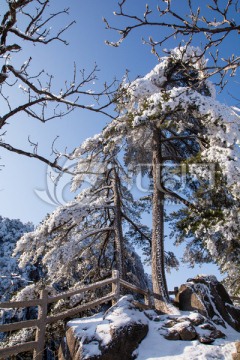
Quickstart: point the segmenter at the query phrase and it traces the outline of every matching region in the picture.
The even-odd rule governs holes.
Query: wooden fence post
[[[45,342],[46,322],[47,317],[48,299],[48,291],[44,289],[45,290],[41,290],[40,295],[40,299],[42,300],[42,304],[38,306],[38,316],[39,324],[36,333],[35,341],[37,342],[36,350],[35,348],[33,359],[36,360],[42,360],[44,355]]]
[[[113,270],[112,273],[112,277],[113,279],[117,279],[117,282],[116,283],[112,283],[112,291],[114,295],[114,299],[112,301],[112,305],[117,304],[115,303],[119,300],[120,296],[120,284],[119,271],[117,270]]]
[[[144,299],[145,305],[150,306],[148,307],[152,307],[153,303],[152,305],[151,293],[148,289],[147,294],[148,295],[144,295]]]

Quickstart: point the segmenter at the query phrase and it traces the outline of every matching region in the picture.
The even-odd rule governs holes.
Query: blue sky
[[[131,79],[149,72],[157,63],[157,58],[152,55],[148,46],[142,45],[141,38],[153,35],[157,38],[160,29],[143,29],[134,33],[118,48],[106,46],[104,40],[117,40],[116,34],[106,30],[101,17],[107,18],[112,23],[116,21],[113,12],[116,8],[117,1],[113,0],[69,0],[67,4],[70,8],[70,15],[61,17],[53,24],[53,28],[66,25],[72,20],[76,20],[76,24],[67,31],[64,36],[70,43],[67,47],[60,43],[53,43],[48,46],[33,46],[29,44],[24,44],[23,51],[12,58],[15,64],[24,62],[31,54],[34,71],[45,69],[50,73],[54,74],[56,86],[61,86],[67,78],[71,78],[74,60],[79,69],[85,68],[90,71],[96,62],[100,70],[98,74],[99,80],[96,85],[92,84],[92,89],[96,88],[106,81],[111,82],[114,77],[121,80],[127,68]],[[18,218],[24,222],[31,221],[35,224],[39,223],[46,214],[54,211],[54,206],[46,203],[37,196],[36,191],[46,189],[47,178],[45,165],[37,161],[1,150],[1,163],[5,165],[0,174],[1,178],[0,187],[0,215],[11,218]],[[39,153],[48,156],[51,152],[51,145],[53,138],[59,136],[55,146],[62,152],[66,147],[70,151],[80,144],[84,139],[100,131],[109,119],[101,115],[86,111],[77,110],[65,118],[44,124],[22,116],[18,116],[11,120],[7,128],[6,141],[14,146],[30,150],[27,140],[29,134],[32,141],[39,143]],[[170,279],[170,287],[175,286],[178,281],[185,281],[188,277],[198,273],[198,269],[193,271],[184,266],[178,274],[174,273]],[[238,87],[237,79],[232,79],[230,84],[218,98],[223,102],[230,104],[237,103],[229,96],[228,91],[236,95]],[[131,12],[143,11],[145,7],[145,0],[129,0],[129,8]],[[224,45],[223,50],[227,57],[237,48],[236,39],[232,39]],[[51,0],[51,10],[59,10],[66,7],[66,0]],[[199,271],[203,273],[216,272],[215,267],[205,266]],[[64,186],[70,181],[67,177],[60,186],[59,194]],[[17,98],[21,95],[12,89],[11,95]],[[175,47],[177,43],[170,42],[167,47]],[[157,1],[150,0],[149,5],[159,3]],[[3,13],[4,6],[3,3],[0,7],[0,13]],[[201,5],[206,6],[207,1],[203,1]],[[181,11],[185,11],[181,1]]]

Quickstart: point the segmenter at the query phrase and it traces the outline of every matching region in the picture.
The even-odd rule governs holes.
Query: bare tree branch
[[[148,40],[144,40],[144,43],[150,45],[153,52],[159,59],[158,50],[162,45],[167,44],[169,40],[179,38],[180,45],[183,39],[188,45],[192,44],[195,39],[196,35],[202,35],[201,39],[202,43],[202,57],[207,53],[211,55],[214,65],[212,66],[206,66],[205,70],[208,71],[207,77],[219,74],[220,79],[218,84],[222,87],[225,85],[225,78],[227,73],[231,76],[235,75],[236,70],[240,65],[240,57],[237,55],[232,55],[228,58],[220,57],[218,51],[219,45],[227,41],[230,36],[234,35],[238,37],[240,32],[240,25],[237,21],[237,12],[239,11],[238,0],[225,1],[215,0],[209,0],[207,6],[208,10],[206,12],[206,7],[198,5],[190,0],[183,0],[181,6],[186,9],[186,15],[182,16],[179,10],[179,4],[178,0],[162,0],[160,5],[155,9],[150,9],[147,4],[142,16],[131,14],[126,10],[128,1],[126,0],[118,3],[118,11],[114,12],[115,15],[124,21],[124,25],[119,27],[113,26],[105,19],[104,20],[107,29],[117,32],[120,36],[116,42],[106,41],[107,45],[118,46],[134,31],[140,28],[147,27],[152,28],[156,27],[165,31],[160,31],[159,34],[160,39],[154,40],[151,36]],[[232,14],[236,14],[236,19],[232,18]]]
[[[39,155],[35,152],[31,153],[23,150],[12,147],[11,145],[6,143],[0,142],[0,147],[4,148],[9,151],[12,152],[32,158],[38,159],[39,160],[54,168],[59,169],[57,170],[61,171],[65,170],[57,163],[58,158],[56,158],[53,162],[49,160],[44,157]]]
[[[53,119],[62,118],[66,116],[75,109],[82,109],[91,111],[94,113],[100,113],[112,118],[107,109],[116,99],[115,91],[117,84],[116,79],[109,84],[104,84],[101,90],[94,92],[90,87],[97,79],[97,73],[99,70],[95,63],[92,70],[87,73],[84,69],[78,72],[76,64],[73,65],[73,74],[72,79],[65,81],[56,92],[56,84],[53,83],[54,75],[48,74],[45,69],[33,74],[31,70],[34,54],[29,54],[29,58],[24,63],[17,66],[12,60],[14,53],[21,51],[27,41],[35,45],[40,44],[47,45],[54,41],[59,41],[66,45],[69,44],[62,37],[70,27],[74,25],[75,21],[72,21],[53,32],[50,26],[55,19],[69,14],[69,7],[58,11],[50,12],[51,0],[8,0],[6,12],[2,16],[2,20],[0,26],[0,62],[0,93],[3,104],[0,120],[0,130],[4,127],[10,119],[15,119],[19,114],[24,114],[33,119],[44,123]],[[53,162],[37,154],[37,146],[32,143],[34,151],[32,153],[24,151],[4,142],[2,137],[0,146],[8,150],[19,154],[38,159],[60,170],[62,167],[57,163],[58,155]],[[13,96],[10,96],[9,87],[21,92],[17,102]]]

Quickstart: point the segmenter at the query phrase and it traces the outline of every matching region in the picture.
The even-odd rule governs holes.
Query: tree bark
[[[165,274],[164,244],[164,193],[162,190],[162,168],[163,162],[161,144],[161,133],[156,127],[153,131],[153,156],[152,160],[153,182],[153,208],[152,219],[153,223],[152,225],[153,229],[152,236],[152,274],[153,290],[159,297],[157,300],[155,297],[155,308],[164,312],[169,312],[167,304],[170,303],[168,292],[166,279]]]
[[[115,239],[115,251],[116,257],[117,269],[119,272],[119,277],[123,279],[127,278],[126,277],[126,273],[124,263],[124,243],[122,227],[122,221],[121,204],[121,200],[119,192],[119,180],[117,172],[115,166],[113,169],[113,182],[112,180],[113,187],[114,203],[115,219],[114,223]]]

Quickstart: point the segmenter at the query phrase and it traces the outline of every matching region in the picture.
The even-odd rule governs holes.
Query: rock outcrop
[[[164,336],[165,339],[172,340],[181,340],[186,341],[198,339],[200,343],[209,344],[213,343],[216,339],[220,338],[224,338],[227,336],[215,326],[213,322],[202,315],[196,312],[194,313],[190,313],[188,316],[168,315],[164,321],[160,323],[161,327],[159,327],[160,334]]]
[[[181,286],[176,299],[179,304],[180,310],[189,311],[189,313],[182,314],[178,309],[174,315],[160,314],[152,310],[139,311],[132,295],[124,296],[113,306],[104,313],[100,313],[91,317],[72,320],[68,324],[68,330],[59,350],[59,360],[132,360],[136,358],[139,350],[143,344],[138,346],[146,336],[144,342],[149,340],[149,336],[153,336],[160,340],[164,338],[171,341],[175,340],[190,341],[195,340],[202,344],[212,344],[216,339],[225,338],[229,329],[228,324],[240,332],[240,309],[234,307],[229,296],[223,286],[213,276],[198,276],[197,278],[191,279],[185,284]],[[240,346],[238,346],[234,359],[238,360]],[[159,349],[159,356],[161,353],[161,349]]]
[[[119,300],[117,304],[112,307],[104,314],[99,314],[92,317],[73,320],[68,323],[68,329],[66,333],[66,341],[62,343],[59,352],[59,359],[62,360],[113,360],[130,360],[134,359],[133,353],[148,332],[148,320],[144,314],[135,308],[132,302],[134,297],[130,296],[125,296]]]
[[[191,311],[195,310],[207,318],[212,319],[215,324],[225,326],[225,322],[232,326],[235,330],[240,331],[240,309],[234,306],[227,292],[222,284],[218,282],[215,276],[208,276],[200,275],[195,278],[187,280],[187,283],[183,284],[180,288],[175,300],[178,304],[180,310],[187,311]]]

